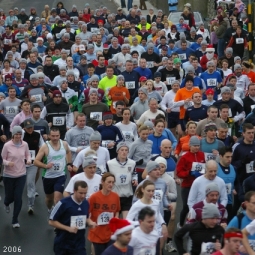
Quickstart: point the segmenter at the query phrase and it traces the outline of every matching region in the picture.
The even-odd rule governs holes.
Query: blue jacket
[[[175,136],[173,134],[169,129],[165,128],[162,134],[164,136],[171,141],[172,145],[172,150],[173,150],[175,149],[177,144],[177,140]]]
[[[2,84],[4,85],[0,86],[0,92],[3,92],[6,96],[7,98],[9,96],[8,91],[8,86],[6,84]],[[19,97],[20,96],[20,92],[19,88],[15,85],[10,85],[15,88],[16,92],[16,96]]]
[[[144,76],[148,79],[153,79],[152,73],[150,69],[148,68],[144,68],[138,67],[134,69],[135,71],[139,73],[140,76]]]

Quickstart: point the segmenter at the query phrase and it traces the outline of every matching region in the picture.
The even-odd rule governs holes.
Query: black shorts
[[[45,194],[52,194],[56,191],[63,193],[65,186],[66,176],[64,175],[59,177],[53,178],[42,178],[43,182],[43,185]]]
[[[66,249],[64,249],[58,246],[54,246],[54,251],[55,255],[64,255],[68,254],[77,255],[86,255],[86,251],[85,248],[79,249],[80,250],[75,250],[75,251],[71,249],[70,250]]]
[[[121,211],[129,211],[132,205],[132,202],[133,196],[129,196],[131,197],[120,197],[120,201]]]
[[[175,128],[179,123],[179,114],[181,113],[177,112],[171,112],[167,114],[167,115],[168,128]]]

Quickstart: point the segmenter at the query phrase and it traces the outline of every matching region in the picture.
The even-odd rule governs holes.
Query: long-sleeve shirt
[[[28,114],[30,115],[25,115],[23,111],[20,112],[20,113],[15,116],[12,122],[10,128],[10,130],[11,132],[14,126],[19,126],[23,121],[27,119],[32,118],[32,113]]]
[[[180,112],[180,106],[184,104],[181,102],[182,103],[176,102],[174,102],[174,100],[176,93],[173,92],[173,90],[171,90],[167,92],[164,96],[160,104],[161,108],[165,111],[167,110],[167,108],[171,109],[172,112]],[[180,103],[179,104],[179,105],[176,104]]]
[[[18,147],[14,144],[13,140],[8,141],[10,142],[5,143],[4,147],[3,147],[1,155],[2,155],[4,168],[3,175],[5,177],[17,178],[26,174],[26,168],[24,159],[28,160],[26,161],[31,161],[31,157],[29,152],[29,148],[27,143],[23,141],[21,141],[21,143]],[[11,162],[15,163],[14,164],[14,166],[9,166],[7,165]]]
[[[215,183],[218,185],[220,192],[220,203],[224,206],[226,206],[228,202],[228,199],[226,187],[225,183],[222,178],[221,178],[217,176],[212,180],[207,179],[204,175],[200,176],[201,177],[196,178],[191,187],[189,194],[188,201],[188,205],[190,209],[191,209],[193,205],[204,199],[205,199],[206,195],[205,193],[206,187],[208,184]]]

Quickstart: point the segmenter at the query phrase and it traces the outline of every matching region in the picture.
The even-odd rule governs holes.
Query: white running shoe
[[[20,224],[18,223],[14,223],[16,224],[12,224],[13,228],[20,228]]]

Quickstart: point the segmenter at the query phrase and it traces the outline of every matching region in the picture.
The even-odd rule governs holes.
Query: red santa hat
[[[112,240],[116,240],[118,235],[119,235],[125,232],[132,230],[134,227],[130,222],[124,219],[114,218],[112,218],[109,222],[109,226],[112,233],[113,233],[111,237]]]
[[[214,49],[213,45],[208,45],[206,49],[206,52],[213,52],[211,51],[215,52],[215,47]]]

